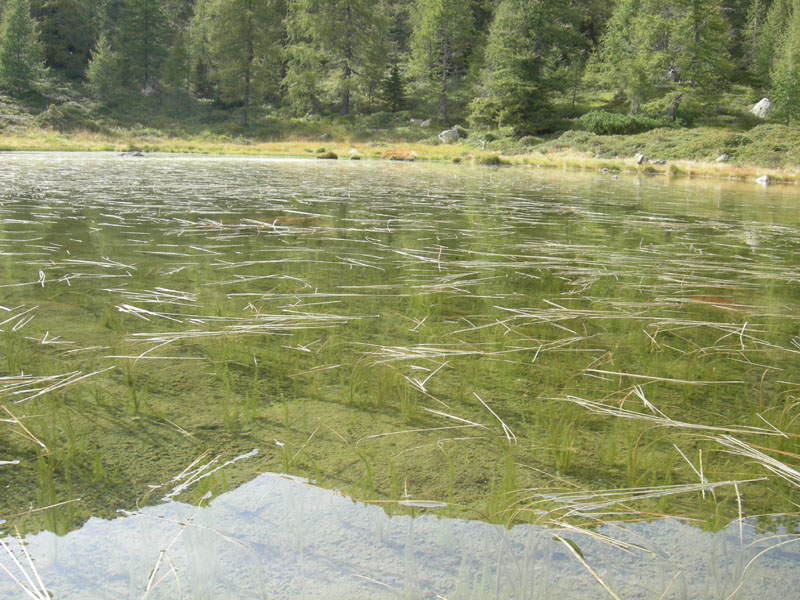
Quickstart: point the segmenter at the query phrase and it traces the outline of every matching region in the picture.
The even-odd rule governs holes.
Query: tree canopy
[[[141,93],[210,101],[238,115],[241,127],[249,126],[254,109],[287,118],[325,116],[348,119],[373,113],[408,111],[408,116],[434,120],[445,126],[468,122],[476,128],[507,128],[518,136],[550,131],[562,121],[601,106],[657,118],[676,118],[713,111],[730,86],[748,86],[752,98],[771,94],[779,114],[790,121],[798,121],[798,0],[449,0],[11,0],[5,1],[0,29],[0,87],[14,95],[30,94],[47,78],[61,78],[83,85],[101,105],[132,106]]]

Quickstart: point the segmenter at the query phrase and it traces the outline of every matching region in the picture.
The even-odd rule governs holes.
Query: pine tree
[[[417,0],[413,23],[409,69],[422,89],[423,94],[435,105],[439,119],[448,123],[455,108],[463,103],[464,82],[470,66],[469,61],[475,39],[474,23],[469,0]]]
[[[571,65],[576,68],[580,53],[587,43],[576,31],[577,17],[571,13],[568,3],[561,0],[503,0],[499,6],[489,31],[480,96],[473,101],[471,121],[478,125],[493,127],[512,126],[516,135],[523,135],[546,130],[552,122],[553,111],[549,98],[552,91],[561,87],[561,68]]]
[[[215,0],[210,7],[209,46],[212,74],[216,80],[224,100],[241,104],[241,127],[247,127],[250,108],[255,97],[264,92],[266,86],[278,80],[278,53],[279,17],[276,4],[271,0]]]
[[[186,30],[181,30],[174,38],[162,68],[162,79],[166,88],[170,91],[187,95],[190,90],[192,68]]]
[[[212,6],[214,0],[197,0],[194,5],[193,14],[188,24],[186,32],[186,42],[189,64],[190,90],[201,98],[213,98],[217,96],[217,90],[211,76],[210,35]]]
[[[745,65],[755,74],[757,68],[756,62],[759,51],[759,44],[761,32],[765,21],[768,4],[768,0],[750,0],[745,24],[740,34],[743,36],[744,60]]]
[[[124,0],[120,14],[120,22],[115,42],[115,47],[123,80],[127,83],[128,87],[142,89],[157,82],[164,61],[167,55],[170,38],[170,29],[161,0]]]
[[[297,115],[317,114],[321,112],[324,103],[322,82],[324,78],[324,67],[318,51],[311,44],[296,40],[286,48],[287,69],[282,84],[286,103],[293,113]]]
[[[794,0],[792,14],[781,42],[775,53],[775,59],[771,74],[772,87],[771,96],[776,116],[784,118],[787,123],[800,121],[800,0]]]
[[[288,6],[288,27],[292,45],[301,46],[300,50],[289,50],[289,72],[286,84],[296,86],[302,77],[298,71],[307,67],[314,58],[310,51],[318,53],[316,70],[322,70],[328,74],[328,83],[339,107],[340,114],[347,115],[351,111],[354,94],[360,86],[375,89],[382,76],[386,62],[387,27],[382,4],[363,0],[291,0]]]
[[[77,79],[82,77],[86,68],[95,39],[94,27],[90,10],[95,7],[84,0],[46,0],[37,6],[34,4],[34,14],[39,24],[39,33],[47,66],[57,70],[71,78]]]
[[[753,73],[757,79],[766,84],[770,85],[770,77],[775,59],[777,50],[781,44],[787,27],[791,20],[792,6],[793,0],[773,0],[768,9],[760,28],[755,32],[756,38],[754,50]]]
[[[96,100],[103,104],[113,104],[117,96],[119,82],[116,58],[104,33],[100,35],[87,68],[86,76],[89,87]]]
[[[725,83],[730,66],[727,51],[727,26],[722,18],[719,0],[621,0],[609,21],[601,50],[602,68],[606,83],[623,91],[630,101],[632,112],[637,112],[642,104],[653,99],[660,99],[662,109],[668,114],[675,115],[680,104],[688,97],[701,101],[712,92],[718,92]]]
[[[28,0],[9,0],[4,9],[2,24],[0,28],[0,86],[17,95],[32,91],[35,85],[45,74],[42,50],[36,24],[32,17]]]
[[[396,112],[402,109],[406,101],[405,92],[405,85],[400,70],[399,66],[396,62],[391,65],[388,75],[381,82],[380,98],[387,110],[391,112]]]

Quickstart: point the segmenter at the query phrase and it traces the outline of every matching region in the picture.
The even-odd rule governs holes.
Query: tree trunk
[[[348,115],[350,110],[350,102],[351,98],[350,89],[350,82],[349,80],[352,73],[348,60],[346,58],[343,75],[343,88],[342,92],[340,114],[344,116]]]
[[[343,51],[344,56],[343,75],[343,86],[341,100],[340,115],[345,116],[349,114],[351,97],[350,86],[350,80],[352,73],[351,62],[353,58],[353,28],[351,7],[348,2],[345,8],[345,30],[346,42]]]
[[[246,57],[244,77],[243,106],[241,121],[241,125],[244,130],[248,127],[248,112],[250,104],[251,87],[252,67],[254,59],[253,36],[253,24],[250,17],[248,16],[247,23],[247,38],[245,42]],[[251,9],[249,2],[248,4],[248,14]]]
[[[449,44],[445,40],[442,55],[442,74],[440,94],[440,113],[443,121],[446,125],[449,119],[447,92],[449,57]]]
[[[670,119],[674,120],[678,110],[683,94],[681,94],[673,99],[671,107],[667,110],[667,115]]]

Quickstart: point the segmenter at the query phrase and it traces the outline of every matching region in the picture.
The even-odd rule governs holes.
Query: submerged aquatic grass
[[[800,434],[797,250],[800,243],[800,218],[792,191],[701,191],[649,180],[630,182],[572,176],[569,181],[527,171],[243,159],[76,157],[7,156],[0,210],[0,335],[6,358],[0,369],[0,476],[13,493],[0,498],[0,518],[23,528],[68,530],[92,515],[105,516],[166,497],[201,502],[264,471],[288,471],[399,512],[435,511],[505,523],[533,521],[566,530],[608,522],[676,516],[714,529],[752,515],[779,514],[790,531],[795,526]]]

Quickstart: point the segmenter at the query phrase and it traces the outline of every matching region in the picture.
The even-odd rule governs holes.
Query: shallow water
[[[80,529],[62,537],[46,532],[26,538],[27,547],[49,589],[62,599],[175,598],[255,599],[460,598],[552,599],[557,598],[603,599],[611,597],[548,527],[522,524],[510,530],[483,522],[420,516],[389,516],[379,507],[356,503],[340,495],[277,475],[265,474],[232,491],[217,497],[204,509],[176,502],[149,507],[132,515],[110,520],[91,519]],[[560,533],[578,546],[584,559],[619,597],[630,599],[664,598],[725,598],[738,589],[737,598],[792,598],[800,585],[800,546],[786,543],[788,536],[758,534],[750,523],[743,523],[741,538],[737,524],[715,535],[676,520],[602,527],[595,533],[613,537],[618,547],[572,532]],[[15,597],[13,583],[0,577],[0,596]]]
[[[547,525],[553,531],[675,516],[700,538],[702,529],[729,532],[743,521],[765,534],[796,528],[798,407],[800,196],[794,189],[519,169],[332,161],[150,156],[140,159],[97,154],[5,154],[0,172],[0,441],[0,515],[6,530],[66,532],[151,503],[156,511],[231,498],[259,473],[287,472],[376,505],[363,514],[445,516],[459,532],[469,521]],[[567,570],[605,592],[574,556]],[[435,590],[448,598],[458,578]],[[393,589],[413,584],[391,575]],[[185,504],[158,504],[166,497]]]

